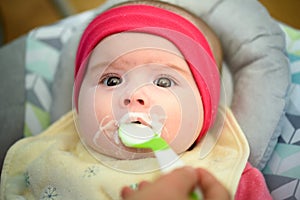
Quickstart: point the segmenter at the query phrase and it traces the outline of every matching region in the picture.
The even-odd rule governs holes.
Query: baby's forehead
[[[165,50],[150,48],[145,49],[138,49],[119,56],[115,59],[111,60],[107,59],[102,59],[94,54],[94,59],[92,58],[88,68],[93,73],[104,73],[105,71],[110,72],[118,72],[123,73],[127,71],[131,71],[134,69],[141,69],[148,73],[151,71],[153,72],[168,73],[177,73],[179,72],[183,74],[190,74],[190,70],[187,63],[185,59],[171,52]]]
[[[121,50],[130,51],[138,49],[148,49],[146,48],[160,49],[176,53],[181,56],[181,52],[179,50],[172,42],[165,38],[160,36],[148,33],[134,32],[122,32],[120,33],[113,34],[103,39],[96,47],[97,48],[114,48],[114,50],[120,49]],[[109,50],[111,49],[107,49],[105,50]]]
[[[119,60],[123,62],[130,62],[130,60],[126,60],[126,56],[135,54],[135,60],[140,60],[144,58],[146,61],[150,59],[151,62],[160,62],[168,58],[168,56],[175,55],[183,59],[183,55],[179,50],[173,43],[166,39],[162,37],[155,35],[146,33],[128,32],[124,32],[120,33],[114,34],[105,38],[99,43],[96,46],[92,52],[91,57],[90,55],[89,65],[96,65],[99,63],[110,63]]]

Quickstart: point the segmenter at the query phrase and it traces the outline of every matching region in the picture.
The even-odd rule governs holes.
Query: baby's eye
[[[122,83],[122,79],[119,77],[115,75],[111,75],[107,76],[100,80],[100,84],[101,83],[107,86],[114,86],[118,85]]]
[[[173,80],[167,77],[161,77],[159,78],[154,81],[154,85],[155,84],[160,87],[164,87],[165,88],[173,86],[175,84]]]

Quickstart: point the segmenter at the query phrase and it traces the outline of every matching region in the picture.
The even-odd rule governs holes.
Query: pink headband
[[[198,138],[198,141],[204,135],[213,123],[216,117],[219,102],[220,88],[220,79],[218,70],[212,52],[206,39],[199,29],[186,19],[170,11],[156,7],[147,5],[135,5],[130,5],[122,6],[110,9],[102,13],[92,20],[85,30],[81,38],[77,52],[75,70],[74,101],[77,109],[78,98],[80,87],[85,71],[85,62],[93,49],[101,40],[110,35],[126,31],[149,33],[163,37],[174,43],[184,56],[190,68],[201,95],[204,109],[204,118],[203,127]]]

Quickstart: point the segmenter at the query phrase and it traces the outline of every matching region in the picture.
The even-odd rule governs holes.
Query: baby
[[[203,21],[179,7],[156,1],[136,1],[117,5],[94,18],[84,31],[79,44],[76,58],[74,92],[74,111],[68,114],[40,135],[22,140],[13,146],[7,154],[1,178],[1,199],[119,199],[121,188],[127,185],[133,186],[144,180],[150,181],[160,176],[159,167],[153,153],[148,149],[130,148],[123,144],[118,135],[119,124],[137,123],[149,127],[169,144],[187,165],[206,168],[221,182],[235,199],[271,199],[261,174],[247,163],[249,151],[247,142],[229,109],[219,107],[220,97],[220,72],[222,60],[221,47],[215,34]],[[212,138],[211,131],[221,131],[218,140]],[[199,158],[199,153],[209,146],[205,155]]]

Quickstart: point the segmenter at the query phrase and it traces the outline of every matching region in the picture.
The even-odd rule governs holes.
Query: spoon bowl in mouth
[[[141,144],[147,142],[155,137],[156,135],[150,127],[142,124],[141,123],[137,123],[133,122],[135,123],[129,123],[121,124],[118,131],[118,134],[123,144],[129,147],[133,147],[138,144]]]

